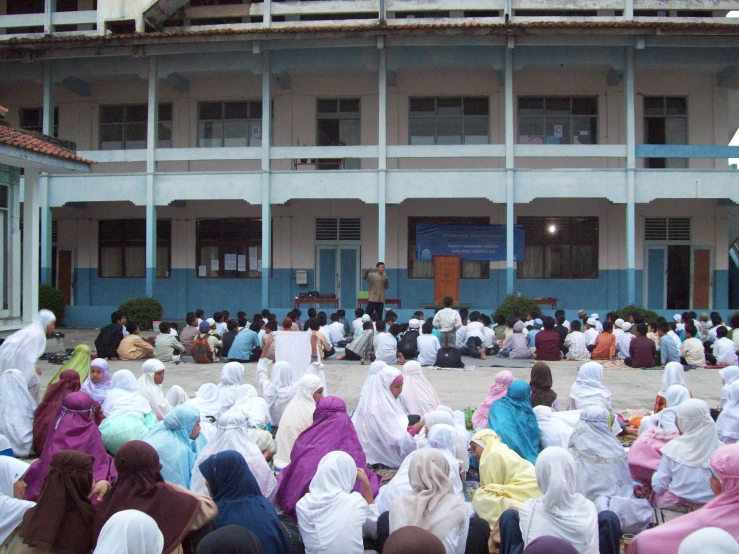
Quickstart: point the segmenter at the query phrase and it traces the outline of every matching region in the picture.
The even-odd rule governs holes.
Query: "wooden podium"
[[[461,265],[459,256],[453,255],[438,255],[433,257],[434,267],[434,303],[438,305],[443,305],[443,298],[450,295],[454,300],[455,304],[459,304],[460,298],[459,294],[460,288],[460,273]]]

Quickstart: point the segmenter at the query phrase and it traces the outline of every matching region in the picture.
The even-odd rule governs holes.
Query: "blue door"
[[[340,261],[340,306],[346,310],[348,314],[352,313],[356,306],[358,287],[357,289],[359,266],[359,247],[340,247],[339,251]]]
[[[657,310],[665,309],[666,297],[666,247],[647,248],[647,281],[646,285],[647,295],[647,308]]]
[[[337,274],[336,247],[318,247],[318,272],[316,283],[318,292],[323,293],[337,293]]]

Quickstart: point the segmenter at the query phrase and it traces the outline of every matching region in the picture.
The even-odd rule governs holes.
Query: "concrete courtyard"
[[[480,367],[494,365],[498,359],[490,356],[485,362],[466,358],[465,362],[476,366],[475,371],[449,371],[424,369],[425,374],[434,387],[442,403],[456,409],[475,407],[482,401],[497,372],[509,368],[517,378],[529,380],[530,368]],[[604,383],[613,393],[613,406],[616,411],[643,408],[649,410],[653,407],[656,393],[660,390],[663,371],[649,371],[617,368],[605,370]],[[342,397],[350,411],[356,407],[361,387],[369,367],[358,362],[334,362],[330,360],[325,365],[325,370],[329,395]],[[168,363],[163,386],[165,392],[174,384],[181,385],[191,398],[202,384],[208,382],[219,383],[222,364]],[[712,407],[718,404],[722,381],[716,369],[699,369],[686,372],[686,378],[693,397],[703,399]],[[563,361],[550,363],[554,377],[554,389],[565,406],[569,392],[582,362]],[[66,336],[64,340],[64,348],[71,348],[84,342],[94,348],[94,340],[100,330],[94,329],[60,329]],[[111,363],[111,374],[120,369],[130,369],[138,379],[141,374],[142,361],[115,361]],[[43,371],[42,384],[46,384],[58,370],[60,366],[43,361],[37,366]],[[252,384],[259,390],[255,373],[256,363],[247,364],[244,382]],[[142,332],[142,338],[154,337],[155,332]]]

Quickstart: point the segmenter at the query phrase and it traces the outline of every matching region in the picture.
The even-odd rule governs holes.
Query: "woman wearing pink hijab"
[[[667,552],[677,552],[682,540],[695,531],[707,527],[717,527],[728,532],[735,540],[739,540],[739,443],[722,447],[713,452],[710,458],[711,469],[713,474],[710,479],[715,498],[702,508],[647,531],[640,533],[630,544],[627,554],[661,554]]]
[[[473,414],[472,419],[473,429],[487,428],[489,411],[493,402],[507,395],[508,387],[515,378],[512,372],[504,370],[496,374],[494,383],[490,386],[487,397]]]

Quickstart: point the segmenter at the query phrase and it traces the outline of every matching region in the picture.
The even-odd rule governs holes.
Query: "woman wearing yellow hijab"
[[[51,385],[59,380],[62,371],[69,370],[74,370],[79,374],[81,384],[85,381],[89,375],[91,359],[91,350],[89,346],[85,344],[78,344],[75,348],[71,358],[63,365],[61,367],[49,383]]]
[[[529,499],[537,497],[541,494],[537,485],[534,467],[530,462],[522,458],[501,441],[500,437],[491,429],[484,429],[475,434],[471,441],[472,450],[479,462],[480,488],[473,491],[472,504],[478,516],[487,521],[492,529],[502,513],[509,508],[518,508]]]

